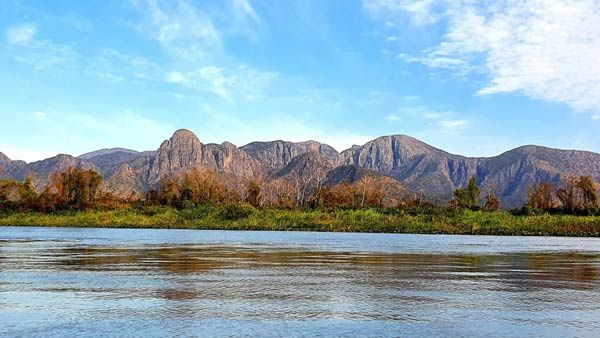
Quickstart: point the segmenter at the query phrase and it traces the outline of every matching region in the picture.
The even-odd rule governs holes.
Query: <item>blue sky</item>
[[[204,143],[231,141],[239,146],[254,140],[320,140],[341,150],[384,134],[408,134],[447,151],[472,156],[492,156],[525,143],[600,152],[600,19],[600,1],[526,0],[479,1],[465,0],[312,0],[298,1],[237,0],[201,1],[182,0],[80,1],[6,1],[0,2],[0,99],[0,150],[13,159],[37,160],[61,153],[79,154],[100,148],[120,146],[139,150],[155,149],[178,128],[192,129]]]

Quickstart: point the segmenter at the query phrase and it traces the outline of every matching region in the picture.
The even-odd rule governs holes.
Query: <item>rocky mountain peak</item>
[[[199,142],[201,142],[200,141],[195,134],[191,131],[187,129],[180,129],[176,131],[172,134],[171,141],[172,142],[190,141],[193,140]]]
[[[179,129],[174,133],[170,139],[163,142],[154,157],[149,175],[149,180],[151,184],[158,182],[163,174],[180,171],[185,168],[195,165],[201,161],[203,154],[203,145],[194,133],[185,129]]]
[[[1,152],[0,153],[0,164],[7,164],[12,162],[6,155]]]

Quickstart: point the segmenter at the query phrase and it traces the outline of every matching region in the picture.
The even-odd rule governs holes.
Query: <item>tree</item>
[[[554,201],[554,194],[556,190],[555,186],[547,182],[542,182],[537,185],[529,188],[528,193],[528,205],[533,208],[543,210],[549,210],[553,208],[555,204]]]
[[[579,206],[577,192],[577,180],[573,178],[566,178],[563,182],[563,186],[556,191],[556,195],[563,207],[563,210],[570,213],[574,213]]]
[[[208,170],[197,167],[185,173],[181,185],[181,190],[186,191],[189,196],[188,196],[196,205],[207,204],[217,204],[225,201],[229,195],[228,190],[216,171],[212,170]]]
[[[457,205],[462,208],[472,209],[473,210],[479,208],[479,203],[480,189],[477,185],[476,177],[472,177],[469,182],[466,188],[459,188],[454,191],[454,195]]]
[[[158,193],[160,202],[165,205],[176,206],[180,199],[181,191],[181,187],[179,182],[179,178],[173,175],[164,175],[160,181],[160,187]]]
[[[580,178],[575,182],[575,186],[580,190],[581,197],[585,208],[594,207],[598,206],[598,196],[595,187],[595,183],[592,177],[588,176],[580,176]]]
[[[490,212],[494,212],[499,210],[501,205],[500,200],[496,195],[494,195],[492,190],[490,190],[486,196],[485,204],[484,205],[483,209],[486,211]]]
[[[260,205],[261,187],[256,181],[253,180],[248,183],[247,194],[247,199],[248,203],[255,207],[257,207]]]
[[[82,170],[77,168],[71,167],[64,172],[52,174],[50,184],[46,189],[45,194],[54,196],[45,196],[45,202],[52,202],[57,205],[52,207],[66,208],[78,210],[84,210],[95,206],[95,202],[97,198],[103,178],[100,174],[93,170]]]

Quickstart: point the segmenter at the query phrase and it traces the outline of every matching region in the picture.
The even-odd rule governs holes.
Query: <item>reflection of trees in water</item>
[[[438,280],[478,280],[485,279],[498,281],[511,284],[512,287],[525,289],[537,287],[587,289],[595,287],[593,283],[598,280],[600,264],[600,256],[571,253],[510,253],[512,254],[489,255],[434,255],[428,254],[392,255],[386,259],[378,258],[390,266],[390,273],[401,279]],[[361,258],[360,264],[371,261],[372,263],[373,258]],[[378,279],[375,275],[373,279]]]
[[[361,285],[415,289],[439,288],[439,282],[447,281],[493,280],[515,291],[536,288],[560,288],[583,289],[593,288],[599,274],[600,256],[574,253],[516,253],[493,255],[415,254],[358,253],[293,250],[279,250],[266,247],[230,247],[224,246],[202,247],[187,245],[176,246],[125,248],[103,247],[68,247],[54,253],[57,258],[56,265],[64,268],[98,270],[150,270],[156,273],[173,274],[195,274],[227,269],[255,271],[285,271],[288,277],[301,280],[302,276],[317,278],[334,278],[340,288],[346,283]],[[165,299],[186,298],[185,294],[180,295],[167,293]]]

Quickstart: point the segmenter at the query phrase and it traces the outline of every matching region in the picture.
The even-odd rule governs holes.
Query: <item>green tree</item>
[[[469,181],[467,187],[463,188],[456,189],[454,192],[454,196],[456,203],[458,207],[470,209],[474,210],[479,208],[479,198],[481,193],[480,189],[477,185],[476,177],[472,177]]]

